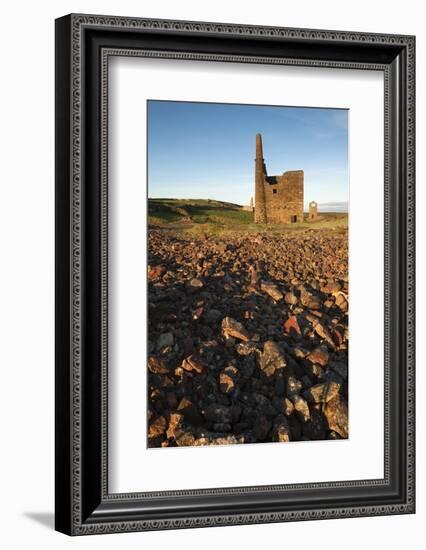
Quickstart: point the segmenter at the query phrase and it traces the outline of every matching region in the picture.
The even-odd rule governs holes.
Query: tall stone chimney
[[[264,181],[266,173],[266,169],[263,157],[262,139],[261,134],[256,134],[256,147],[255,170],[255,223],[267,223],[266,208],[265,198]]]

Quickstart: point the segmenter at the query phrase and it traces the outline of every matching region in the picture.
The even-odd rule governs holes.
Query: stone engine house
[[[262,138],[260,134],[256,134],[255,184],[255,204],[254,213],[255,223],[269,224],[268,223],[286,224],[298,222],[302,222],[304,218],[304,173],[302,170],[292,171],[288,171],[279,176],[268,176],[263,156]]]

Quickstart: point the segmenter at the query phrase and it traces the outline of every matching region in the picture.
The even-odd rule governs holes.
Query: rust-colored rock
[[[342,395],[338,394],[332,400],[328,401],[324,409],[324,414],[328,423],[328,428],[336,433],[345,440],[348,436],[349,431],[348,422],[348,409],[346,401]]]
[[[301,336],[301,330],[296,316],[290,316],[285,322],[283,326],[285,333],[289,334],[290,336],[297,337]]]
[[[302,422],[306,422],[310,420],[310,412],[308,404],[305,399],[304,399],[298,395],[296,395],[292,398],[295,410],[298,416]]]
[[[200,356],[196,354],[192,354],[183,361],[181,366],[185,370],[189,372],[195,372],[199,374],[203,373],[207,367],[205,362]]]
[[[156,374],[169,374],[169,370],[167,368],[163,359],[155,356],[149,356],[148,359],[148,368],[151,373]]]
[[[259,365],[262,371],[265,375],[269,377],[275,374],[278,370],[286,367],[286,362],[283,354],[278,344],[275,341],[269,340],[264,343],[264,350],[260,357],[259,361]]]
[[[194,446],[195,442],[195,438],[193,434],[191,432],[187,431],[182,434],[178,439],[177,437],[176,444],[179,446]]]
[[[340,385],[336,382],[328,382],[324,383],[321,383],[311,387],[303,395],[308,402],[319,403],[326,403],[335,397],[338,393],[340,389]]]
[[[156,280],[160,278],[165,274],[167,270],[165,266],[163,265],[158,265],[154,266],[148,266],[148,281],[152,281]]]
[[[277,285],[271,282],[261,282],[261,290],[267,294],[276,301],[280,301],[284,297],[282,293],[279,289]]]
[[[224,335],[229,337],[233,337],[237,339],[245,341],[249,341],[249,335],[245,327],[241,323],[230,317],[225,317],[222,322],[222,331]]]
[[[182,424],[183,422],[183,415],[176,413],[170,414],[169,424],[167,430],[167,438],[171,439],[175,439],[181,436],[183,432]]]
[[[258,349],[258,345],[254,342],[242,342],[238,344],[237,344],[236,348],[235,348],[238,354],[244,356],[246,356],[254,353]]]
[[[286,416],[290,416],[293,412],[294,408],[294,406],[292,402],[289,398],[286,397],[284,400],[283,409],[284,409],[284,413]]]
[[[238,375],[238,369],[233,366],[228,366],[220,373],[219,378],[220,388],[223,393],[228,394],[233,392],[236,387],[236,383]]]
[[[345,312],[348,311],[348,303],[344,294],[340,292],[338,293],[337,294],[335,300],[336,305],[343,311]]]
[[[328,364],[329,359],[329,355],[327,349],[324,347],[316,347],[312,352],[307,355],[306,359],[312,363],[316,363],[324,367]]]
[[[324,325],[319,322],[317,322],[314,328],[315,332],[323,339],[332,347],[334,348],[335,346],[334,342],[332,338],[330,330]]]
[[[150,423],[148,434],[148,438],[152,440],[153,439],[157,438],[164,435],[166,431],[167,426],[167,422],[165,416],[161,416],[157,418],[157,419]]]
[[[298,300],[296,294],[293,292],[287,292],[284,297],[285,302],[290,305],[296,305]]]

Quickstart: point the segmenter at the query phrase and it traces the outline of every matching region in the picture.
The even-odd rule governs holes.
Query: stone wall
[[[285,172],[282,176],[271,177],[267,177],[264,186],[264,194],[265,198],[267,223],[288,223],[303,222],[304,190],[304,173],[302,170]],[[271,180],[277,183],[270,183]]]

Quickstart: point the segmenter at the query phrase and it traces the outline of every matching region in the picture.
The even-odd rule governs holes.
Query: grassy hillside
[[[209,223],[219,225],[229,226],[247,224],[253,222],[253,213],[242,210],[240,206],[235,204],[220,201],[196,199],[148,199],[148,221],[150,225],[162,226],[166,224],[207,224]]]
[[[254,224],[254,216],[252,212],[243,210],[239,205],[220,201],[197,199],[148,199],[148,223],[150,228],[159,228],[179,230],[194,233],[216,234],[225,231],[264,231],[280,233],[284,231],[294,231],[310,229],[320,230],[347,231],[348,217],[346,213],[321,213],[315,222],[305,222],[286,225],[264,225]]]

